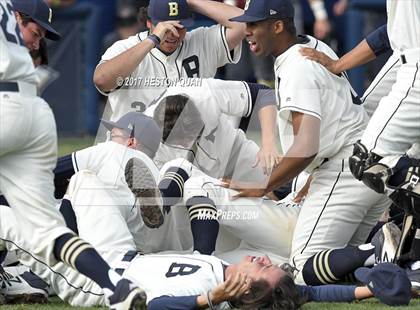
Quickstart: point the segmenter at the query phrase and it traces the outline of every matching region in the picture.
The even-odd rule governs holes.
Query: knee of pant
[[[190,198],[198,196],[208,197],[208,192],[203,187],[204,182],[205,184],[205,177],[191,177],[185,182],[184,187],[184,202],[188,201]]]
[[[168,169],[172,168],[170,167],[175,167],[183,169],[188,175],[190,177],[192,172],[193,166],[189,161],[183,158],[179,158],[172,160],[164,164],[160,170],[159,179],[160,180],[163,178]]]

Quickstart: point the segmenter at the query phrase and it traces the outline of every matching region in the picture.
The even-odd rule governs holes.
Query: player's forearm
[[[245,36],[245,23],[231,22],[229,19],[243,14],[243,10],[237,7],[214,1],[206,0],[187,0],[189,5],[193,11],[206,16],[227,28],[227,32],[226,35],[229,47],[229,49],[232,49],[238,45],[242,40]]]
[[[284,185],[295,177],[307,167],[314,159],[315,155],[308,157],[290,157],[287,153],[281,160],[280,164],[273,170],[266,189],[265,192],[268,193],[279,187]]]
[[[116,89],[118,80],[126,78],[135,70],[145,57],[154,47],[154,43],[150,40],[145,40],[117,56],[101,64],[96,68],[93,79],[95,84],[101,91],[107,92]]]
[[[366,40],[363,40],[353,49],[336,61],[335,68],[336,68],[335,72],[341,72],[363,65],[371,61],[376,58],[375,54],[368,44]]]
[[[261,108],[258,113],[261,129],[261,141],[262,147],[268,146],[272,146],[277,144],[277,110],[275,105],[271,105]]]

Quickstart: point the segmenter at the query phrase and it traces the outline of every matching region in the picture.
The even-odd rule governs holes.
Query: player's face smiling
[[[182,28],[184,29],[177,29],[179,36],[180,37],[177,37],[171,33],[168,34],[168,35],[163,42],[159,45],[159,49],[163,52],[167,54],[170,54],[174,52],[181,44],[185,37],[187,32],[186,28]]]
[[[252,52],[258,56],[266,56],[271,54],[273,49],[274,41],[272,34],[272,30],[270,29],[272,26],[272,21],[268,20],[265,21],[249,23],[246,23],[246,40],[248,41],[249,47]]]
[[[24,25],[21,23],[19,23],[19,27],[23,37],[23,39],[27,48],[31,51],[39,49],[39,45],[40,41],[44,36],[45,38],[45,29],[33,22],[29,22],[28,24]]]

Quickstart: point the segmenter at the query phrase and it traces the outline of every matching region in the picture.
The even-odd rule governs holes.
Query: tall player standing
[[[108,96],[109,103],[112,110],[111,120],[116,120],[127,112],[134,110],[143,110],[153,102],[166,88],[169,81],[174,81],[185,78],[204,78],[213,77],[216,73],[217,68],[227,63],[235,63],[240,59],[241,43],[245,28],[243,24],[229,21],[231,17],[242,14],[243,10],[223,3],[207,0],[151,0],[148,9],[147,31],[140,33],[125,40],[118,41],[106,51],[94,73],[94,82],[99,91]],[[190,9],[215,21],[220,24],[209,27],[200,27],[189,32],[185,28],[193,25]]]
[[[329,255],[330,249],[353,245],[360,245],[365,241],[371,229],[389,203],[386,198],[368,189],[353,178],[348,166],[347,159],[351,153],[352,145],[362,133],[366,125],[367,118],[363,108],[353,103],[354,95],[348,82],[344,76],[335,76],[318,64],[305,59],[300,55],[299,50],[302,46],[313,47],[324,52],[334,58],[338,58],[326,44],[308,36],[296,36],[293,20],[293,8],[288,0],[255,0],[249,2],[244,14],[232,20],[246,22],[246,34],[252,51],[258,55],[273,54],[276,58],[275,67],[277,100],[279,111],[279,125],[280,139],[285,155],[272,174],[267,189],[259,190],[244,190],[237,196],[261,196],[275,187],[283,184],[304,170],[312,173],[313,179],[299,216],[294,233],[292,247],[291,264],[297,268],[297,283],[307,283],[312,281],[304,275],[308,273],[322,275],[322,283],[332,282],[335,277],[330,271],[329,265],[338,259]],[[314,264],[307,264],[311,257],[318,257]]]
[[[0,0],[1,21],[0,26],[0,143],[0,189],[12,207],[20,226],[15,226],[26,236],[19,247],[30,252],[46,264],[51,265],[59,261],[63,261],[83,274],[95,280],[103,289],[109,298],[111,309],[135,309],[143,297],[142,291],[113,271],[94,249],[91,245],[79,238],[66,227],[64,220],[56,208],[53,196],[53,176],[52,171],[56,163],[57,140],[55,122],[52,112],[47,103],[36,95],[36,82],[33,63],[28,50],[36,50],[39,46],[39,40],[44,37],[56,40],[61,36],[51,27],[52,11],[43,0],[14,0],[13,4],[7,0]],[[0,251],[4,249],[6,240],[0,238]]]

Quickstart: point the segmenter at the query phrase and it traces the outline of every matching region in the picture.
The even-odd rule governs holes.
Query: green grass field
[[[364,301],[350,304],[346,303],[308,303],[302,308],[305,310],[331,310],[335,309],[352,310],[358,310],[367,309],[371,310],[376,309],[384,309],[389,308],[382,304],[377,300],[372,298]],[[106,309],[104,308],[77,308],[71,307],[63,303],[56,297],[50,299],[50,303],[45,305],[14,305],[0,306],[1,309],[10,310],[19,310],[23,309],[40,310],[53,310],[76,309]],[[94,141],[94,137],[86,137],[82,138],[59,138],[59,154],[60,156],[71,153],[72,151],[81,149],[92,145]],[[413,300],[408,307],[402,307],[402,309],[420,309],[420,299],[416,300]]]

